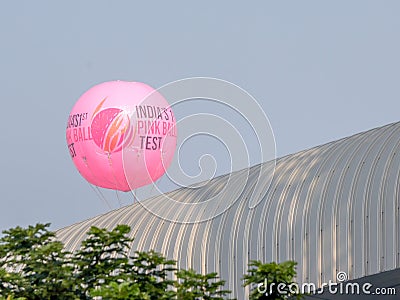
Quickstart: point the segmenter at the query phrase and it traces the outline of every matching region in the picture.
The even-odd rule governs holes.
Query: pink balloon
[[[68,120],[66,135],[69,150],[74,163],[79,172],[88,182],[101,187],[124,191],[128,191],[149,184],[162,176],[172,161],[176,146],[176,123],[172,110],[163,96],[148,85],[137,82],[114,81],[102,83],[91,88],[81,96],[73,108]]]

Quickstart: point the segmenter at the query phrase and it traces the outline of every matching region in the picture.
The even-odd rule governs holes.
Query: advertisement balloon
[[[143,83],[119,81],[111,81],[94,86],[81,96],[73,108],[68,119],[66,136],[69,152],[76,167],[82,176],[90,183],[100,187],[123,191],[129,191],[154,182],[163,175],[173,159],[176,145],[176,123],[172,110],[163,96],[151,87]]]

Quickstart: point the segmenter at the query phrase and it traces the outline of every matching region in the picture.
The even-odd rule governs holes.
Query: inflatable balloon
[[[127,191],[149,184],[163,175],[171,162],[175,151],[176,143],[176,124],[172,110],[163,96],[148,85],[137,82],[112,81],[96,85],[83,94],[76,103],[72,110],[67,123],[66,137],[70,154],[76,167],[80,173],[88,182],[104,188]]]

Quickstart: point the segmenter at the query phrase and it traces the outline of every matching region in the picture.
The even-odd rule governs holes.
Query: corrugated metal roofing
[[[167,220],[158,217],[137,203],[59,230],[57,234],[69,250],[76,250],[91,225],[112,229],[116,224],[129,224],[132,228],[131,236],[135,238],[131,251],[154,249],[178,261],[179,266],[187,268],[192,267],[203,272],[217,271],[238,299],[244,299],[246,292],[242,286],[241,278],[246,271],[249,260],[276,261],[294,260],[298,262],[298,281],[319,284],[336,279],[337,272],[345,271],[351,279],[400,267],[400,228],[399,224],[400,174],[400,123],[395,123],[277,159],[275,175],[270,186],[258,185],[255,192],[254,187],[259,178],[260,171],[265,172],[267,163],[213,179],[203,187],[196,189],[183,188],[166,194],[176,200],[191,203],[204,202],[201,208],[163,201],[163,196],[145,200],[146,206],[161,213]],[[232,207],[208,221],[206,216],[218,213],[220,202],[206,200],[224,190],[228,180],[232,180],[232,186],[245,184],[244,189],[224,191],[219,201],[231,201]],[[168,221],[176,215],[184,216],[182,220],[207,220],[202,222],[186,224]]]

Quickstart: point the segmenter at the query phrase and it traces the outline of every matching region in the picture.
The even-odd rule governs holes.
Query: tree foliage
[[[193,270],[177,270],[175,261],[167,259],[155,251],[144,252],[136,251],[132,257],[128,255],[133,239],[129,238],[130,227],[126,225],[118,225],[111,231],[95,227],[91,227],[79,250],[73,253],[64,250],[64,245],[55,239],[55,233],[48,230],[49,224],[39,224],[26,228],[18,227],[4,231],[0,241],[0,300],[47,300],[102,299],[106,300],[123,299],[136,299],[145,300],[162,299],[203,300],[220,299],[226,296],[231,292],[222,289],[224,281],[218,279],[215,273],[203,275],[197,273]],[[174,275],[178,280],[173,280]]]
[[[26,228],[17,227],[4,231],[0,241],[0,300],[63,300],[92,299],[115,300],[123,299],[144,300],[166,299],[171,300],[222,300],[228,297],[230,291],[223,289],[225,281],[219,279],[217,273],[201,274],[192,269],[177,269],[175,261],[167,259],[155,251],[142,252],[137,250],[131,257],[129,254],[133,239],[129,237],[130,227],[126,225],[118,225],[112,230],[91,227],[81,245],[79,250],[73,253],[66,251],[63,244],[56,239],[55,233],[49,230],[49,224],[37,224]],[[296,274],[294,262],[264,264],[258,261],[253,261],[249,264],[250,268],[244,278],[244,285],[252,287],[250,299],[285,299],[295,294],[288,288]],[[277,290],[278,283],[284,283],[287,288],[283,293]],[[267,293],[262,293],[258,287],[262,287]]]
[[[218,279],[217,273],[210,273],[205,275],[199,274],[192,269],[187,270],[181,269],[176,274],[178,279],[175,283],[176,290],[177,294],[177,298],[181,300],[202,299],[206,300],[215,299],[222,300],[226,294],[230,293],[230,291],[220,289],[226,282]]]
[[[3,232],[4,236],[0,240],[0,295],[5,296],[11,295],[16,298],[37,299],[74,299],[73,286],[71,275],[73,271],[73,267],[70,262],[70,256],[68,252],[63,250],[63,244],[55,239],[55,234],[47,229],[50,224],[39,224],[25,228],[17,227]]]
[[[287,261],[279,264],[274,262],[270,263],[263,263],[259,261],[251,261],[249,265],[250,268],[244,278],[244,286],[250,286],[250,300],[281,300],[288,299],[293,297],[299,299],[303,298],[301,294],[298,293],[298,287],[293,278],[296,276],[296,268],[297,263],[293,261]]]

